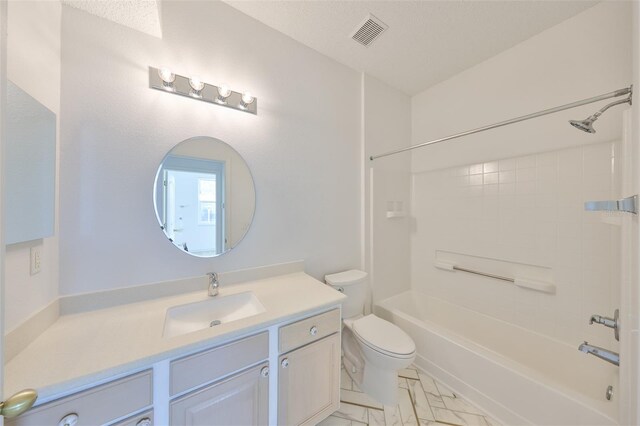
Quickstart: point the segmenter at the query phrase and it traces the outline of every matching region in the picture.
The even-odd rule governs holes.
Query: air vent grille
[[[360,26],[355,30],[351,36],[353,40],[354,40],[366,47],[368,47],[372,42],[378,38],[380,34],[386,30],[389,27],[373,15],[370,13]]]

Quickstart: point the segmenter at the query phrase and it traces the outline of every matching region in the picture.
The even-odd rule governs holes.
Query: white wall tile
[[[433,172],[420,173],[419,178],[414,178],[413,198],[416,227],[412,235],[412,285],[415,289],[477,311],[536,331],[571,344],[590,338],[601,344],[616,348],[609,335],[585,326],[591,313],[611,314],[619,299],[619,277],[616,254],[619,246],[619,227],[603,222],[601,214],[584,211],[583,202],[593,195],[605,200],[615,196],[619,182],[615,177],[613,157],[616,143],[610,142],[516,158],[505,159]],[[431,265],[435,250],[441,249],[472,255],[549,267],[557,290],[555,295],[548,295],[468,275],[442,273]],[[439,191],[442,174],[456,182],[453,190]],[[471,176],[461,175],[460,171],[469,169]],[[470,179],[468,185],[461,177]]]

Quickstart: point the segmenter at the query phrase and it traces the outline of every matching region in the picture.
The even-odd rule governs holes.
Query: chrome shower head
[[[570,120],[569,123],[576,128],[585,132],[594,134],[596,132],[593,127],[593,123],[608,109],[616,105],[627,103],[631,105],[632,101],[631,95],[625,99],[619,100],[611,103],[605,106],[595,113],[587,118],[583,120]]]
[[[595,133],[595,130],[592,125],[593,123],[597,118],[593,118],[593,116],[590,116],[590,117],[584,120],[578,121],[580,120],[570,120],[569,123],[576,128],[585,132],[590,133]]]

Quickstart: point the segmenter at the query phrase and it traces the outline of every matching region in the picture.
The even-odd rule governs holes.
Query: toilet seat
[[[379,353],[395,358],[412,358],[415,354],[415,344],[409,335],[408,335],[396,325],[374,315],[370,314],[354,321],[349,325],[357,339],[362,343]]]

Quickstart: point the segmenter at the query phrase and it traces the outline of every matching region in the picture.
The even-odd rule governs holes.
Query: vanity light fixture
[[[171,93],[187,97],[205,102],[227,107],[256,115],[257,113],[257,99],[247,91],[242,93],[231,90],[229,86],[223,83],[219,86],[206,83],[196,76],[187,77],[173,73],[169,68],[161,68],[149,67],[149,87],[153,89],[161,90],[167,93]]]
[[[204,82],[202,82],[200,78],[194,76],[189,79],[189,84],[192,90],[190,91],[190,95],[196,98],[201,98],[202,96],[201,92],[205,85]]]

